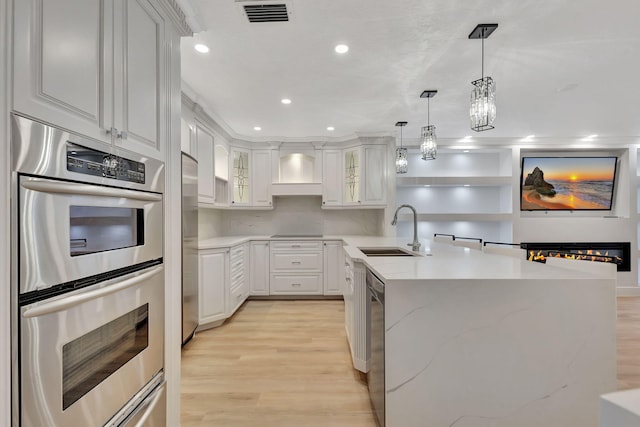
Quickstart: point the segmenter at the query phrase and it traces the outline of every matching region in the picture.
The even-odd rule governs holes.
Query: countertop
[[[296,237],[276,238],[266,235],[254,235],[252,236],[228,236],[212,238],[199,241],[198,249],[212,249],[229,247],[251,241],[304,240],[336,241],[341,240],[345,243],[344,251],[354,260],[363,262],[368,267],[387,284],[431,280],[480,280],[493,279],[497,280],[530,279],[540,280],[593,278],[593,274],[561,268],[502,255],[488,254],[479,251],[424,239],[420,240],[421,246],[417,257],[367,257],[357,247],[379,248],[384,247],[398,247],[408,250],[411,239],[405,237],[355,236],[324,235],[320,237]]]

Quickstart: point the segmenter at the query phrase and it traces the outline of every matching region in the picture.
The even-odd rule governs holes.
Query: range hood
[[[273,182],[271,188],[273,196],[322,196],[322,183],[307,182],[303,183],[287,183]]]

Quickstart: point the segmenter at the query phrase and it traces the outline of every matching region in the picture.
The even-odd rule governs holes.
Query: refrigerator
[[[198,325],[198,312],[199,308],[198,297],[198,185],[198,165],[196,159],[182,152],[182,213],[181,217],[182,225],[182,339],[183,345],[191,339]]]

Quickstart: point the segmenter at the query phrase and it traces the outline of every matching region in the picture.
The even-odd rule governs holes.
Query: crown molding
[[[180,36],[193,36],[193,31],[188,22],[184,13],[182,9],[176,0],[156,0],[157,4],[162,8],[165,13],[169,18],[174,25],[177,30]]]

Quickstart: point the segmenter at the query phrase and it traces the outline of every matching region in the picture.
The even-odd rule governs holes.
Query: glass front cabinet
[[[250,205],[251,200],[250,193],[250,184],[249,150],[247,150],[236,148],[231,148],[231,152],[232,185],[231,204],[234,206]]]
[[[360,146],[352,149],[346,149],[343,151],[344,155],[343,162],[344,183],[343,194],[343,205],[357,205],[361,203],[360,194],[361,170],[360,168],[361,152]]]

